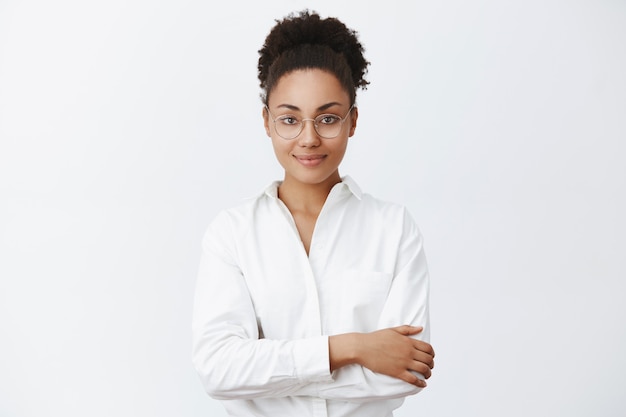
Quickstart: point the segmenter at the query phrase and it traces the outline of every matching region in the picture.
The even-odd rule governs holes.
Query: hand
[[[360,340],[357,345],[356,362],[375,372],[398,378],[419,387],[426,387],[426,382],[417,377],[412,371],[420,373],[427,379],[431,376],[431,370],[434,366],[434,351],[431,344],[408,337],[422,332],[423,328],[406,325],[358,335]]]

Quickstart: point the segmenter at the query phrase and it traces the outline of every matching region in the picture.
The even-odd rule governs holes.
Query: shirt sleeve
[[[395,274],[382,312],[378,322],[378,328],[382,329],[407,324],[424,327],[424,331],[412,337],[429,343],[430,337],[429,308],[429,274],[423,244],[423,238],[411,216],[404,210],[402,233],[398,250]],[[325,399],[340,399],[356,402],[365,402],[405,397],[420,392],[421,389],[402,380],[374,372],[359,365],[349,365],[333,372],[333,382],[319,383],[303,388],[302,392],[316,389],[315,395]],[[415,373],[419,378],[424,379],[423,375]]]
[[[328,362],[328,336],[321,336],[297,340],[275,340],[259,339],[259,332],[253,304],[242,273],[236,262],[236,250],[227,214],[221,213],[209,227],[203,239],[203,248],[195,292],[192,325],[193,362],[206,391],[212,397],[218,399],[239,399],[298,395],[301,388],[313,383],[332,380]]]

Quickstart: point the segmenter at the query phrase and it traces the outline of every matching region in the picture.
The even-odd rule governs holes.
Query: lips
[[[299,163],[307,167],[313,167],[317,166],[323,162],[323,161],[326,157],[326,155],[314,154],[310,154],[312,155],[294,155],[294,156]]]

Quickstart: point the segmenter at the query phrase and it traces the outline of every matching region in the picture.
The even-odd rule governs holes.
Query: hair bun
[[[326,46],[344,57],[350,69],[353,84],[355,88],[365,88],[370,83],[364,79],[369,63],[363,56],[364,48],[358,40],[357,32],[346,27],[344,23],[337,19],[331,17],[323,19],[315,12],[311,12],[307,9],[296,14],[292,13],[282,20],[276,20],[276,24],[266,38],[263,48],[259,50],[258,75],[262,89],[267,89],[267,83],[270,66],[285,52],[307,44]]]

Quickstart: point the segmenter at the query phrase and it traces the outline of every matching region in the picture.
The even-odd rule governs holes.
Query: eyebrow
[[[332,102],[325,104],[317,108],[317,111],[324,111],[332,107],[337,105],[341,105],[341,103],[337,102]],[[302,111],[299,107],[289,104],[284,103],[286,104],[281,104],[276,107],[279,108],[285,108],[289,110],[296,111]]]

